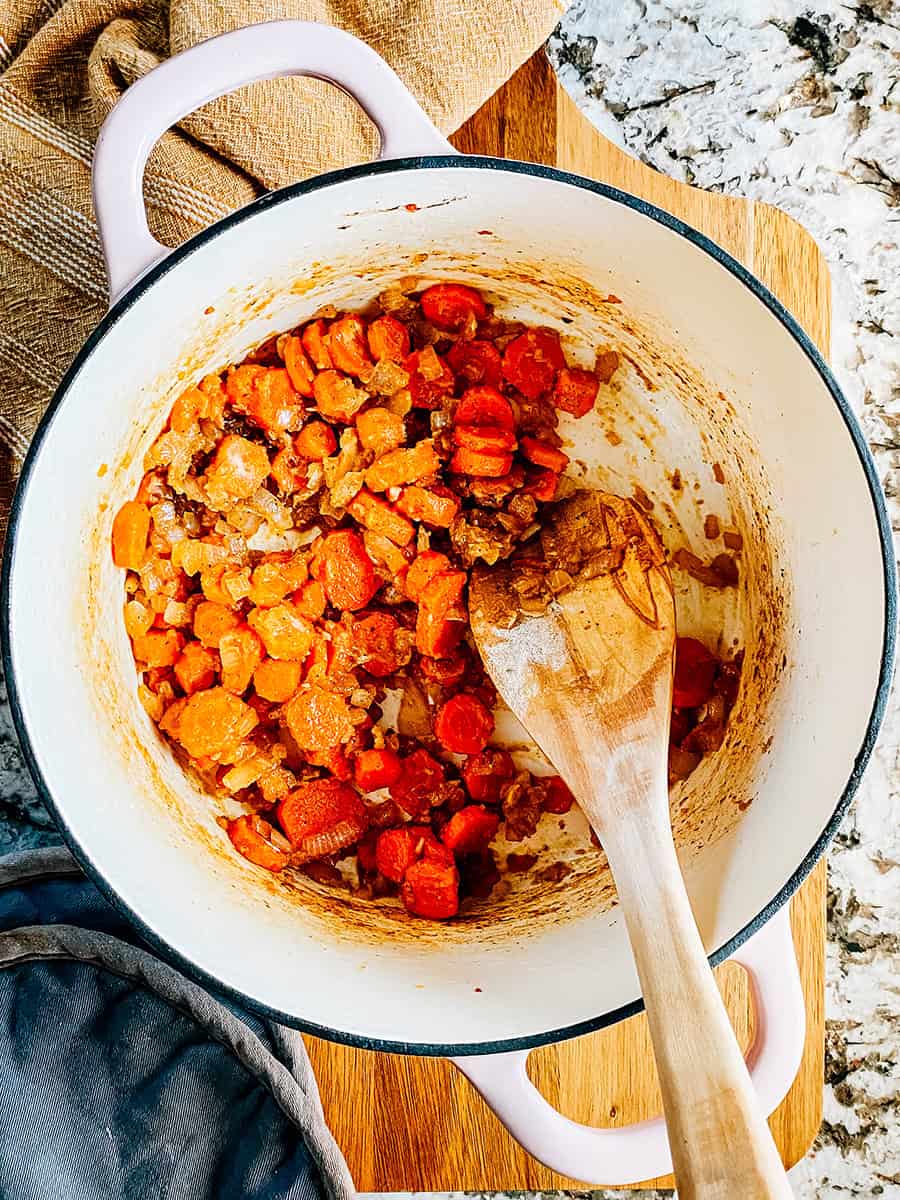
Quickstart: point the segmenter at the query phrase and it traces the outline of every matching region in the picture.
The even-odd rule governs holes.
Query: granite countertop
[[[787,210],[810,230],[826,253],[832,273],[834,312],[833,361],[839,379],[862,421],[887,489],[896,526],[900,511],[900,132],[900,9],[891,1],[816,0],[804,5],[779,0],[576,0],[547,48],[565,86],[603,133],[659,170],[706,188],[759,198]],[[900,1196],[900,711],[893,703],[871,767],[830,854],[825,1119],[814,1149],[790,1174],[798,1198]],[[0,852],[59,841],[21,760],[3,691],[0,695]],[[651,1193],[608,1192],[610,1199]]]
[[[840,383],[860,417],[888,494],[895,530],[900,524],[900,80],[900,7],[892,0],[857,3],[833,0],[576,0],[549,44],[550,58],[574,99],[606,136],[660,171],[701,187],[761,199],[790,213],[814,235],[828,259],[833,285],[833,364]],[[798,1198],[900,1196],[900,721],[900,711],[893,701],[871,767],[830,853],[826,1001],[827,1030],[824,1123],[811,1153],[790,1174]]]

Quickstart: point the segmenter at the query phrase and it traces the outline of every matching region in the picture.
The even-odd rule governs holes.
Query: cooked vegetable
[[[568,812],[575,802],[574,797],[565,782],[558,776],[554,776],[546,781],[546,789],[543,803],[544,811],[558,815],[562,815]]]
[[[276,703],[284,703],[290,699],[298,689],[303,673],[303,668],[301,662],[267,658],[256,667],[253,674],[253,681],[256,694],[266,700]]]
[[[388,788],[399,779],[401,772],[401,764],[398,754],[388,749],[371,749],[361,751],[355,759],[354,772],[356,785],[364,792],[370,792],[383,788]]]
[[[404,324],[388,313],[371,322],[368,328],[367,335],[369,349],[375,360],[387,360],[400,363],[410,354],[410,332]]]
[[[311,460],[321,460],[333,454],[337,447],[337,442],[334,432],[328,425],[321,421],[309,421],[294,438],[294,449],[299,457]]]
[[[442,832],[442,841],[455,854],[468,854],[484,849],[496,835],[499,825],[499,813],[477,805],[470,805],[454,814]]]
[[[503,377],[529,399],[535,399],[553,388],[558,371],[566,365],[556,332],[545,329],[529,329],[509,343],[503,355]]]
[[[695,708],[705,703],[710,696],[718,662],[704,645],[696,639],[685,637],[678,637],[676,643],[676,654],[674,680],[673,703],[678,708]]]
[[[303,750],[330,750],[349,740],[354,731],[350,708],[345,698],[339,694],[320,687],[312,687],[297,693],[285,706],[284,713],[287,726],[296,744]]]
[[[477,320],[483,319],[487,314],[487,307],[479,292],[469,286],[453,283],[444,283],[432,286],[422,294],[420,301],[425,317],[440,328],[451,330],[459,328],[472,316]]]
[[[127,571],[124,622],[139,673],[139,703],[188,765],[229,807],[219,821],[237,853],[271,873],[300,869],[316,883],[394,897],[415,917],[451,919],[468,899],[487,897],[500,877],[492,842],[523,840],[571,809],[574,798],[562,779],[519,772],[509,753],[491,745],[497,696],[474,651],[465,600],[469,568],[517,556],[523,564],[523,605],[538,603],[583,564],[579,531],[550,554],[541,531],[544,505],[554,501],[570,462],[556,429],[561,411],[579,418],[593,409],[620,362],[614,349],[599,348],[593,372],[566,363],[557,333],[498,317],[476,288],[450,280],[417,292],[414,280],[402,280],[378,297],[380,312],[365,316],[328,307],[293,331],[271,336],[245,359],[182,390],[145,461],[141,485],[112,521],[112,561]],[[669,778],[682,779],[725,738],[725,722],[739,692],[741,661],[721,662],[696,640],[678,640]],[[672,561],[700,581],[720,588],[737,584],[740,535],[724,530],[726,551],[707,563],[682,546]],[[536,857],[512,854],[505,858],[508,871],[529,869]],[[559,862],[547,877],[559,878],[568,868]]]
[[[502,377],[502,359],[500,353],[490,341],[459,339],[446,356],[448,364],[457,377],[470,385],[485,384],[495,387],[500,385]]]
[[[428,808],[445,778],[443,767],[426,749],[419,749],[401,760],[401,770],[398,778],[390,787],[391,798],[410,816],[417,816]]]
[[[260,639],[269,658],[302,662],[310,651],[316,636],[314,627],[306,617],[302,616],[293,604],[279,604],[269,608],[255,608],[249,613],[248,622]]]
[[[486,747],[494,728],[494,721],[490,712],[478,698],[472,695],[458,693],[452,697],[438,710],[434,723],[435,736],[444,748],[450,752],[464,754],[477,754]]]
[[[559,370],[553,394],[553,403],[559,409],[576,417],[585,416],[593,407],[598,393],[598,379],[592,372],[575,368],[564,367]]]
[[[337,608],[350,611],[362,609],[369,603],[379,586],[372,562],[367,553],[362,539],[355,531],[343,530],[328,535],[324,540],[322,548],[324,571],[322,582],[330,603]]]

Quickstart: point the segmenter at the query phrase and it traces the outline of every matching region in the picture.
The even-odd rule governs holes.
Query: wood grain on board
[[[468,1082],[447,1062],[354,1050],[308,1037],[327,1120],[343,1150],[359,1191],[538,1190],[571,1186],[576,1183],[541,1166],[510,1137]],[[826,266],[812,238],[787,216],[764,205],[692,189],[653,171],[612,145],[592,128],[558,84],[542,52],[534,56],[451,140],[462,151],[547,163],[603,181],[644,198],[700,229],[754,272],[794,314],[820,348],[828,353],[830,331],[830,288]],[[533,1051],[528,1063],[531,1076],[546,1097],[571,1119],[597,1125],[623,1125],[660,1113],[661,1104],[645,1018],[641,1015],[595,1034]],[[824,1060],[825,863],[820,863],[792,901],[792,923],[807,1008],[807,1033],[802,1065],[792,1088],[770,1121],[785,1164],[791,1166],[807,1152],[821,1122]],[[716,972],[742,1047],[750,1044],[752,1015],[744,972],[734,964],[726,964]]]

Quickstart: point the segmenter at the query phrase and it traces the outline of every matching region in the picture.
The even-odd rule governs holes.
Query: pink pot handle
[[[661,1117],[620,1128],[598,1129],[569,1120],[549,1104],[529,1080],[526,1069],[528,1050],[511,1053],[454,1058],[453,1063],[468,1077],[509,1132],[534,1157],[562,1175],[598,1186],[630,1185],[670,1173],[673,1167],[664,1122]],[[769,1115],[785,1096],[801,1063],[806,1031],[805,1003],[790,928],[789,906],[785,906],[731,957],[748,971],[756,1012],[756,1038],[745,1057],[763,1109]]]
[[[292,75],[311,76],[331,82],[355,100],[378,128],[381,141],[379,159],[455,152],[392,69],[374,50],[353,36],[329,25],[295,20],[280,20],[249,26],[212,38],[167,60],[128,88],[102,125],[93,161],[93,199],[109,280],[112,304],[140,275],[169,252],[148,231],[142,191],[144,169],[151,150],[163,133],[203,104],[241,86],[264,79]]]

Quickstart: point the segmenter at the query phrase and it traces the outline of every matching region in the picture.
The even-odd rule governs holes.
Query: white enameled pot
[[[712,511],[743,535],[740,587],[710,594],[685,576],[677,581],[680,627],[746,651],[741,691],[724,746],[673,792],[673,819],[694,909],[712,959],[733,956],[751,970],[759,1008],[753,1074],[768,1111],[786,1092],[801,1053],[805,1017],[784,905],[831,838],[861,777],[883,712],[892,662],[895,603],[893,567],[883,499],[861,433],[827,368],[802,331],[766,290],[718,247],[665,213],[609,187],[543,167],[455,155],[387,65],[365,45],[327,26],[279,21],[227,34],[170,60],[128,90],[103,128],[94,163],[95,206],[110,277],[112,308],[69,370],[34,440],[15,500],[4,572],[4,660],[17,727],[36,781],[81,863],[138,927],[187,971],[279,1019],[330,1038],[388,1050],[453,1056],[516,1136],[541,1159],[566,1174],[599,1183],[625,1183],[666,1172],[670,1162],[661,1121],[617,1131],[584,1129],[555,1113],[530,1086],[523,1066],[529,1048],[616,1022],[640,1008],[638,982],[602,855],[586,848],[577,813],[543,854],[568,860],[572,874],[557,884],[517,875],[510,894],[480,904],[461,922],[439,928],[300,880],[276,881],[231,852],[210,803],[180,771],[137,702],[134,668],[122,621],[123,582],[108,553],[111,517],[142,476],[142,459],[180,388],[329,303],[360,307],[401,275],[464,279],[484,289],[502,313],[558,327],[572,356],[591,362],[597,345],[617,346],[624,364],[596,414],[562,426],[577,470],[616,489],[645,488],[670,549],[703,545],[703,516]],[[169,253],[148,233],[141,192],[144,164],[157,137],[191,110],[241,84],[290,73],[328,78],[356,98],[382,133],[380,161],[310,180],[265,197]]]

